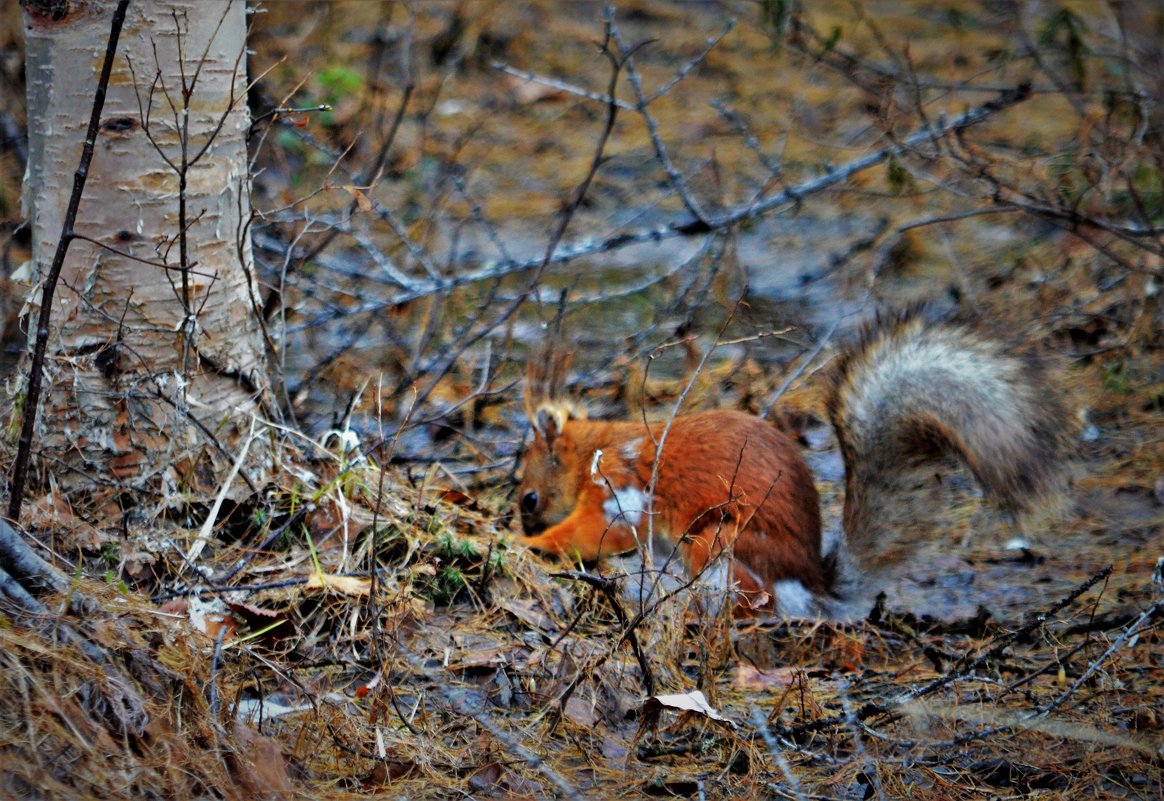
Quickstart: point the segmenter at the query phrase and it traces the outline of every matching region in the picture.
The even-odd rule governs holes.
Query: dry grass
[[[281,513],[228,545],[207,545],[197,564],[208,575],[220,575],[244,555],[249,561],[224,590],[150,602],[142,595],[81,579],[76,587],[99,600],[105,614],[78,619],[62,607],[61,615],[117,657],[149,701],[150,725],[140,734],[122,734],[98,713],[103,677],[82,657],[7,617],[3,628],[2,742],[6,793],[31,797],[341,797],[383,791],[416,798],[590,796],[815,797],[874,793],[872,797],[973,798],[994,793],[1150,797],[1159,790],[1164,707],[1160,589],[1151,585],[1149,559],[1127,561],[1084,582],[1085,565],[1110,561],[1111,552],[1091,553],[1075,533],[1068,560],[1047,552],[1041,566],[1009,565],[1010,580],[1039,582],[1066,569],[1054,586],[1079,585],[1060,601],[1025,605],[1017,616],[938,620],[895,615],[852,626],[709,619],[682,593],[635,624],[646,660],[635,658],[613,604],[633,614],[634,602],[548,575],[545,563],[510,547],[501,499],[477,499],[430,484],[413,487],[363,461],[340,473],[334,460],[286,465],[299,488],[324,487],[310,512],[297,516],[284,493]],[[724,720],[645,703],[644,663],[659,694],[701,691]],[[307,583],[316,572],[364,574],[374,551],[380,573],[374,593],[366,579],[324,588]],[[171,553],[152,565],[159,588],[176,584],[186,565]],[[290,521],[285,540],[256,553],[257,539]],[[216,614],[228,623],[219,640],[212,622]],[[191,543],[171,528],[178,550]]]

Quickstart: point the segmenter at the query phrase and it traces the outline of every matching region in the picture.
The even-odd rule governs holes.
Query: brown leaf
[[[189,608],[189,600],[183,597],[178,597],[167,601],[159,607],[160,611],[170,614],[177,615],[185,615]]]
[[[583,727],[590,728],[598,721],[598,715],[595,709],[594,704],[574,693],[567,701],[563,710],[563,715],[569,720]]]
[[[378,761],[367,776],[362,779],[365,790],[373,790],[400,780],[415,776],[419,771],[418,767],[414,762],[389,759]]]
[[[456,489],[444,489],[438,496],[440,500],[461,506],[471,511],[483,514],[487,513],[488,510],[481,506],[473,496]]]
[[[234,779],[248,796],[255,798],[292,798],[295,789],[282,750],[276,741],[259,733],[240,721],[236,721],[234,731],[237,747],[229,762]]]
[[[224,642],[231,640],[239,624],[225,609],[224,605],[212,600],[206,601],[196,597],[192,597],[185,600],[185,612],[192,627],[212,639],[217,639],[221,630],[226,629],[223,636]],[[180,605],[174,603],[173,609],[179,609]]]
[[[327,589],[341,594],[365,597],[370,593],[371,585],[371,580],[367,578],[329,574],[322,574],[317,572],[312,574],[305,585],[305,589]]]
[[[761,670],[754,666],[746,663],[741,663],[736,666],[735,676],[733,680],[736,687],[743,691],[761,691],[785,688],[796,683],[797,669],[791,668],[775,668],[768,670]]]
[[[77,547],[95,551],[100,549],[108,543],[117,541],[117,537],[106,533],[74,515],[71,505],[64,493],[54,490],[26,507],[28,516],[26,522],[30,529],[41,531],[51,531],[59,536],[63,534],[70,548]]]
[[[624,739],[618,738],[608,732],[604,738],[601,750],[603,757],[611,761],[618,760],[626,760],[628,753],[627,745]]]
[[[509,651],[510,647],[500,646],[491,648],[473,651],[450,660],[448,666],[449,671],[460,671],[473,670],[487,667],[491,668],[506,662],[503,655]]]
[[[517,599],[499,598],[497,602],[498,606],[507,611],[519,620],[534,628],[546,631],[555,631],[557,627],[552,619],[542,610],[539,602],[533,599]]]
[[[490,762],[476,771],[473,775],[470,776],[468,782],[471,788],[477,792],[491,792],[498,788],[502,775],[502,768],[500,764],[496,762]]]
[[[372,211],[373,205],[369,198],[359,189],[352,185],[346,185],[342,188],[352,195],[356,202],[358,210],[366,213]]]

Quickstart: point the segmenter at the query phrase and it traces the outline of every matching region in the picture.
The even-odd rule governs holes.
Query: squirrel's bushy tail
[[[1059,489],[1069,446],[1067,413],[1044,379],[1038,360],[1014,351],[1000,341],[958,324],[927,324],[916,310],[890,320],[882,319],[867,328],[861,342],[840,358],[828,396],[828,409],[845,463],[846,479],[842,541],[835,557],[838,594],[849,595],[858,576],[862,584],[911,558],[917,539],[915,508],[911,508],[908,484],[924,462],[955,456],[978,478],[988,496],[1009,513],[1020,514]]]

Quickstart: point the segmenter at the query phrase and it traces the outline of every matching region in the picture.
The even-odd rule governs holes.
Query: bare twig
[[[585,198],[591,184],[603,162],[606,146],[613,132],[619,108],[613,102],[608,104],[605,124],[599,137],[589,169],[579,185],[575,188],[570,201],[562,210],[547,243],[544,254],[538,263],[524,291],[512,302],[466,337],[441,360],[432,372],[431,377],[425,388],[419,395],[416,402],[423,403],[468,347],[475,343],[509,319],[536,289],[549,265],[554,262],[559,244],[575,214]],[[609,97],[614,98],[619,75],[629,57],[629,53],[615,53],[610,47],[613,37],[613,10],[608,6],[605,11],[605,34],[600,49],[611,65],[611,74],[608,90]]]
[[[549,248],[539,257],[488,263],[477,270],[463,271],[434,280],[420,281],[414,289],[400,291],[388,296],[321,312],[289,327],[290,333],[319,326],[341,317],[374,313],[424,297],[447,293],[462,287],[533,271],[537,280],[530,280],[521,297],[528,298],[550,265],[569,263],[580,258],[614,252],[633,245],[699,236],[759,218],[777,209],[803,202],[804,198],[842,183],[859,173],[894,157],[903,155],[924,142],[936,140],[976,124],[1031,97],[1029,84],[1020,85],[952,119],[941,119],[933,126],[919,129],[900,140],[816,177],[729,209],[714,218],[714,225],[690,215],[657,225],[575,240],[571,243],[561,244],[562,235],[580,200],[576,189],[575,199],[560,216]],[[479,332],[435,366],[438,376],[443,376],[462,351],[485,335]],[[483,325],[480,331],[491,331],[514,313],[508,309],[491,322]],[[584,182],[586,188],[593,177],[593,169]]]
[[[759,709],[753,708],[751,714],[753,726],[759,731],[770,755],[784,777],[793,796],[798,801],[806,801],[806,797],[801,789],[800,784],[783,754],[783,750],[776,738],[772,735],[764,718]]]
[[[211,661],[210,674],[208,682],[210,717],[216,722],[219,718],[219,703],[218,674],[222,659],[222,649],[228,626],[220,625],[215,640]]]
[[[649,661],[638,640],[635,629],[643,618],[637,616],[632,623],[628,618],[618,598],[619,588],[618,583],[610,577],[574,570],[551,573],[550,577],[567,579],[584,583],[602,592],[610,604],[620,627],[619,643],[624,640],[628,642],[640,667],[644,692],[648,697],[655,693],[655,682]]]
[[[606,95],[596,93],[558,79],[538,75],[532,72],[520,70],[499,62],[493,62],[492,67],[511,76],[549,87],[556,90],[586,98],[606,105],[615,104],[618,108],[628,111],[636,111],[636,106],[625,101]]]
[[[645,94],[640,77],[629,55],[643,45],[630,48],[623,45],[617,28],[611,29],[614,39],[628,56],[625,64],[628,78],[636,98],[636,109],[644,120],[657,157],[672,185],[682,200],[687,211],[697,220],[710,228],[723,227],[717,218],[710,217],[699,201],[692,193],[685,177],[674,164],[663,141],[654,118],[648,111],[649,104],[667,93],[709,55],[712,49],[731,31],[735,24],[734,20],[729,20],[719,35],[710,39],[702,52],[677,72],[671,81],[649,96]]]

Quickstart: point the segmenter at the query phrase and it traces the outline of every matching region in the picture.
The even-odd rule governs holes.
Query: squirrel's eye
[[[536,510],[538,501],[538,496],[535,491],[531,491],[524,494],[521,500],[521,506],[523,511],[531,513]]]

